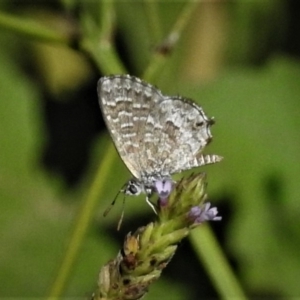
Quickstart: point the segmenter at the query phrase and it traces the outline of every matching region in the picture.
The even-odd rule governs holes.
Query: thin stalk
[[[101,6],[99,9],[99,24],[92,18],[93,14],[88,11],[84,12],[81,17],[81,24],[83,31],[82,40],[80,43],[81,47],[95,62],[103,74],[121,74],[126,73],[126,69],[121,61],[115,48],[113,36],[114,35],[115,19],[114,1],[111,0],[101,1]]]
[[[153,54],[152,59],[151,57],[150,62],[143,75],[143,79],[150,82],[160,74],[169,56],[167,54],[171,53],[174,48],[177,44],[187,24],[196,8],[199,4],[199,1],[191,0],[186,3],[171,30],[166,38]]]
[[[155,44],[160,40],[162,36],[162,32],[161,23],[159,17],[159,10],[158,5],[160,4],[156,1],[150,0],[145,0],[144,3],[148,26],[149,30],[149,34],[151,34],[152,43]]]
[[[63,293],[71,275],[72,270],[78,256],[85,237],[94,214],[95,209],[99,200],[105,185],[104,174],[108,174],[115,158],[113,148],[113,144],[109,145],[99,167],[95,179],[87,193],[87,196],[84,201],[77,217],[74,221],[74,227],[61,265],[59,269],[49,295],[49,300],[60,297]],[[92,8],[87,4],[86,9],[83,13],[81,20],[81,24],[83,29],[83,39],[80,45],[92,58],[104,73],[124,73],[125,69],[115,50],[114,46],[111,42],[114,25],[114,16],[113,1],[102,1],[102,6],[99,12],[100,14],[99,19],[101,23],[100,27],[91,16],[93,15],[87,10]]]
[[[192,243],[194,248],[197,252],[209,275],[213,283],[220,295],[222,299],[232,300],[233,299],[245,300],[247,298],[242,289],[224,254],[217,241],[211,229],[208,224],[203,224],[199,230],[192,232],[189,238]]]
[[[103,175],[108,173],[115,158],[113,147],[114,145],[110,144],[103,158],[102,158],[94,180],[80,209],[77,217],[74,221],[74,225],[73,232],[70,237],[63,259],[54,282],[50,290],[48,299],[53,300],[61,296],[69,279],[82,244],[87,231],[93,217],[101,195],[105,187],[106,183]]]
[[[30,19],[23,18],[19,16],[18,17],[2,12],[0,14],[0,27],[8,30],[14,33],[21,35],[25,37],[43,42],[63,44],[72,45],[73,37],[61,31],[57,31],[49,28],[45,26],[34,20]]]

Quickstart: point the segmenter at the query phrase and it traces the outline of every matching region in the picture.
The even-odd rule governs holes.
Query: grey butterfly
[[[133,176],[133,179],[129,180],[122,191],[126,194],[137,195],[142,192],[146,194],[146,202],[155,210],[153,205],[148,198],[156,191],[161,198],[167,197],[172,188],[171,174],[177,173],[197,167],[218,162],[223,158],[217,155],[204,155],[200,153],[212,138],[210,126],[214,124],[213,119],[207,117],[201,107],[188,99],[177,96],[165,96],[154,86],[130,75],[114,75],[100,78],[98,82],[98,94],[100,106],[106,125],[114,142],[116,148],[121,158]]]

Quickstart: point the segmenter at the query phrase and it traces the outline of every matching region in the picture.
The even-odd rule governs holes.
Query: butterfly
[[[210,128],[214,123],[213,118],[208,118],[201,107],[191,100],[178,96],[164,96],[161,91],[152,85],[136,77],[128,75],[114,75],[100,78],[98,82],[98,95],[100,107],[107,127],[117,150],[121,158],[133,176],[125,185],[121,191],[128,195],[138,195],[145,192],[147,203],[156,211],[149,198],[155,192],[162,198],[166,198],[172,190],[173,182],[170,175],[197,167],[220,162],[223,157],[213,154],[204,156],[201,152],[212,139]]]

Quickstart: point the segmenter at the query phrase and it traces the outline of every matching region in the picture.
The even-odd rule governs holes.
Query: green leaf
[[[244,279],[252,291],[261,292],[291,296],[299,295],[300,290],[297,278],[300,276],[300,263],[298,258],[300,249],[299,190],[300,165],[299,160],[300,141],[299,137],[300,119],[300,108],[299,104],[300,94],[300,63],[284,57],[275,57],[263,68],[251,69],[244,68],[226,71],[216,82],[204,88],[187,86],[185,94],[199,101],[209,115],[213,114],[216,118],[216,124],[213,129],[214,142],[206,149],[206,153],[215,153],[224,156],[224,160],[214,167],[207,168],[209,185],[212,190],[220,195],[230,195],[233,214],[227,238],[230,249],[237,258]],[[223,221],[229,216],[223,215]],[[184,94],[184,87],[180,92]]]

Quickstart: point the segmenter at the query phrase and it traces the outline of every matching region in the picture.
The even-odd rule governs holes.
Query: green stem
[[[93,183],[88,191],[87,196],[79,212],[78,216],[74,221],[74,228],[58,273],[50,292],[49,299],[57,298],[62,295],[72,271],[73,266],[74,266],[90,224],[96,207],[105,184],[104,175],[109,173],[115,157],[112,144],[110,144],[100,165]],[[84,32],[81,44],[82,49],[88,53],[104,73],[124,73],[125,69],[116,52],[114,47],[111,43],[111,36],[113,32],[114,16],[113,1],[102,1],[102,6],[100,12],[101,14],[99,19],[101,23],[100,27],[92,18],[92,14],[87,11],[82,15],[81,23]],[[89,5],[85,8],[92,9]]]
[[[149,34],[153,35],[152,36],[152,43],[155,44],[161,39],[162,35],[161,23],[159,17],[159,12],[158,5],[159,5],[157,1],[150,0],[146,0],[144,1],[145,11],[148,21],[147,21],[149,30]]]
[[[199,4],[199,1],[189,0],[185,5],[173,26],[167,37],[163,43],[163,47],[169,48],[166,52],[164,51],[160,51],[159,46],[157,51],[155,51],[150,61],[150,62],[143,75],[143,79],[153,82],[152,79],[156,78],[161,72],[169,56],[165,54],[169,54],[177,44],[181,37],[182,33],[196,8]]]
[[[3,12],[0,12],[0,28],[7,29],[17,34],[23,35],[25,37],[43,42],[56,43],[72,45],[72,38],[66,34],[50,29],[31,19],[27,19],[7,14]]]
[[[99,68],[103,73],[104,74],[122,74],[126,73],[126,70],[123,64],[113,46],[105,41],[104,42],[103,40],[96,43],[91,42],[87,42],[83,45],[82,46],[86,52],[88,52]]]
[[[113,43],[113,38],[115,23],[115,17],[114,2],[111,0],[101,1],[101,7],[99,10],[99,24],[93,19],[91,19],[93,14],[88,12],[84,13],[81,18],[81,24],[84,32],[83,36],[83,40],[81,42],[81,48],[85,51],[90,55],[97,65],[101,71],[105,74],[119,74],[126,73],[126,68],[125,68],[116,51],[115,47]]]
[[[232,300],[233,299],[246,300],[247,298],[242,289],[226,258],[217,241],[211,229],[207,224],[203,224],[198,230],[194,230],[189,237],[192,243],[194,248],[200,256],[203,263],[209,275],[221,297],[224,299]]]
[[[78,217],[74,221],[74,227],[61,265],[57,274],[58,274],[51,288],[48,299],[52,300],[61,296],[64,290],[72,271],[75,262],[77,258],[86,233],[93,217],[101,194],[106,184],[103,174],[107,174],[108,173],[115,158],[113,146],[111,143],[104,156],[101,160],[101,162],[95,178],[91,186],[79,212]]]

